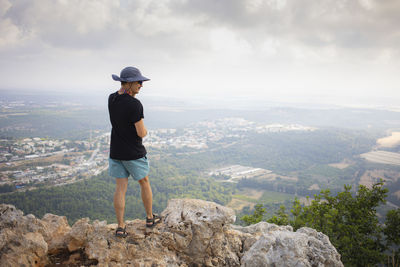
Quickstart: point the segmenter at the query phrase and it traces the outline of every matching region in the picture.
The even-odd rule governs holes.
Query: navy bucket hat
[[[151,80],[143,76],[142,75],[138,68],[132,67],[127,67],[123,69],[120,74],[120,77],[114,74],[112,74],[112,76],[113,80],[117,81],[126,82],[145,81]]]

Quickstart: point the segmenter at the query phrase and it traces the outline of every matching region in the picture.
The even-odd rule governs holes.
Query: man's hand
[[[141,120],[135,123],[135,125],[136,131],[138,136],[142,138],[146,136],[147,134],[147,130],[144,124],[144,122],[142,118]]]

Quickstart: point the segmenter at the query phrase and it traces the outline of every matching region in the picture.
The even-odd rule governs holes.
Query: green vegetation
[[[359,166],[355,163],[344,169],[335,168],[325,164],[315,165],[307,169],[300,171],[299,175],[303,177],[310,177],[311,183],[318,182],[322,182],[325,184],[329,184],[330,186],[341,187],[344,183],[349,182],[349,178],[353,177],[354,173],[356,173],[359,168]]]
[[[177,155],[173,149],[169,149],[166,158],[173,165],[179,168],[204,172],[208,169],[237,164],[268,169],[279,175],[299,177],[297,181],[290,181],[282,179],[271,181],[260,179],[243,179],[237,184],[238,189],[247,187],[264,190],[303,196],[318,193],[320,189],[310,189],[310,185],[317,184],[320,188],[328,187],[334,192],[338,192],[344,184],[357,184],[359,176],[366,167],[357,158],[359,154],[369,151],[375,144],[375,135],[363,131],[336,129],[322,129],[311,132],[287,132],[258,134],[249,133],[234,145],[226,147],[220,144],[229,142],[224,139],[219,142],[209,144],[210,150],[188,155]],[[347,168],[341,169],[328,166],[328,164],[340,162],[348,158],[354,163]]]
[[[294,199],[294,195],[283,193],[265,190],[263,192],[261,197],[257,199],[243,194],[236,194],[232,196],[234,198],[245,201],[253,203],[263,203],[264,205],[269,204],[283,203],[286,201],[291,201]]]
[[[257,204],[255,207],[254,213],[251,215],[245,215],[240,219],[243,221],[248,225],[254,224],[259,222],[262,221],[264,214],[266,211],[266,210],[261,204]]]
[[[0,193],[5,193],[12,192],[16,190],[15,185],[7,184],[3,185],[0,185]]]
[[[391,210],[387,213],[386,220],[386,227],[384,228],[384,232],[386,236],[388,244],[388,248],[392,253],[392,257],[390,257],[393,266],[399,266],[400,262],[400,245],[399,247],[400,241],[400,209],[396,209],[398,210]],[[397,265],[394,264],[396,264],[396,260],[395,259],[399,260],[398,261]]]
[[[266,204],[273,203],[282,203],[286,201],[290,201],[294,199],[294,195],[283,193],[282,193],[271,191],[266,190],[258,201],[258,203],[262,203]]]
[[[254,203],[258,203],[259,201],[259,200],[252,198],[248,196],[235,194],[236,195],[231,196],[234,198],[249,202]]]
[[[309,206],[302,206],[296,198],[290,211],[291,215],[287,214],[285,206],[281,207],[272,218],[268,219],[268,222],[284,225],[291,224],[295,230],[305,226],[313,228],[326,234],[342,256],[342,260],[345,266],[361,266],[376,265],[385,261],[384,253],[391,247],[393,250],[393,255],[399,256],[400,234],[400,209],[389,211],[386,218],[385,227],[379,224],[378,218],[376,210],[378,206],[385,203],[388,191],[381,182],[376,184],[370,189],[363,186],[359,186],[356,194],[352,194],[350,186],[344,186],[344,191],[339,192],[336,196],[332,196],[329,190],[322,190],[319,194],[315,195]],[[247,224],[257,223],[264,219],[266,210],[260,205],[256,205],[254,214],[244,216],[240,219]]]
[[[326,129],[310,132],[286,132],[259,134],[253,133],[249,133],[247,137],[236,145],[206,153],[210,158],[214,159],[214,163],[223,161],[227,164],[237,164],[263,168],[271,170],[277,173],[285,174],[290,172],[303,170],[319,164],[327,164],[336,162],[340,162],[346,158],[350,158],[361,153],[368,152],[375,144],[375,139],[370,136],[367,132],[359,131],[353,131],[338,129]]]
[[[106,220],[109,222],[115,222],[115,217],[113,205],[113,196],[115,188],[115,180],[104,172],[96,177],[69,185],[47,188],[41,188],[34,190],[23,192],[15,192],[0,195],[0,203],[5,203],[12,204],[23,211],[27,214],[31,213],[39,217],[47,213],[51,213],[66,216],[71,224],[80,218],[87,217],[93,219]],[[163,162],[151,161],[152,167],[149,175],[152,187],[153,195],[153,207],[155,212],[160,212],[165,209],[168,200],[174,198],[194,198],[212,201],[224,205],[230,201],[231,197],[235,190],[231,184],[225,185],[214,181],[213,179],[200,177],[194,172],[183,172],[176,168]],[[145,214],[140,194],[140,188],[137,182],[130,179],[126,199],[126,220],[144,218]]]

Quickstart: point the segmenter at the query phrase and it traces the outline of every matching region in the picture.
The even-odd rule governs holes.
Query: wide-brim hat
[[[121,71],[120,76],[118,76],[114,74],[112,74],[112,78],[116,81],[126,82],[145,81],[149,81],[150,79],[143,76],[142,75],[138,68],[132,67],[126,67]]]

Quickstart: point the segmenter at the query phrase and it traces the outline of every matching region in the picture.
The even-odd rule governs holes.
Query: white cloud
[[[19,1],[16,0],[4,15],[2,19],[13,22],[7,29],[11,28],[15,31],[19,31],[31,38],[38,38],[53,46],[60,46],[77,48],[88,47],[97,45],[102,46],[98,39],[104,38],[103,42],[108,42],[110,38],[105,38],[104,33],[110,33],[115,24],[114,19],[117,18],[117,2],[104,0],[102,1],[95,1],[91,0],[85,1],[74,0],[68,1],[61,0]]]
[[[359,0],[361,6],[366,9],[369,10],[373,9],[376,5],[375,1],[373,0]]]
[[[272,38],[268,38],[262,43],[261,47],[261,51],[263,55],[269,56],[273,56],[277,54],[280,46],[281,46],[281,42],[277,39]]]
[[[12,5],[10,1],[8,0],[0,0],[0,16],[3,16],[9,9]]]
[[[252,53],[252,48],[250,44],[244,39],[238,36],[232,31],[225,28],[216,28],[211,31],[209,37],[209,41],[213,50],[219,55],[232,59],[240,59],[241,57],[248,56]]]
[[[21,32],[18,27],[13,24],[9,19],[5,19],[0,21],[0,29],[4,29],[1,31],[0,40],[0,49],[5,48],[19,44],[18,43],[18,42],[23,40],[23,36]]]
[[[400,68],[400,16],[400,1],[394,0],[379,1],[373,0],[326,0],[322,1],[306,0],[143,0],[44,0],[38,1],[0,0],[0,72],[1,87],[22,88],[32,86],[39,88],[53,86],[69,88],[84,87],[88,90],[114,85],[108,75],[116,73],[125,65],[136,65],[149,71],[148,75],[154,77],[148,87],[155,94],[179,93],[192,94],[232,94],[250,93],[268,96],[272,94],[322,94],[327,92],[342,95],[349,93],[357,95],[367,87],[370,94],[394,94],[399,98],[400,85],[395,70]],[[25,68],[33,69],[27,74],[27,81],[16,78],[16,73]],[[210,82],[206,87],[199,81],[205,76]],[[69,80],[62,80],[67,75]]]
[[[287,1],[285,0],[268,0],[268,5],[274,9],[279,10],[281,10],[286,7],[287,3]]]

